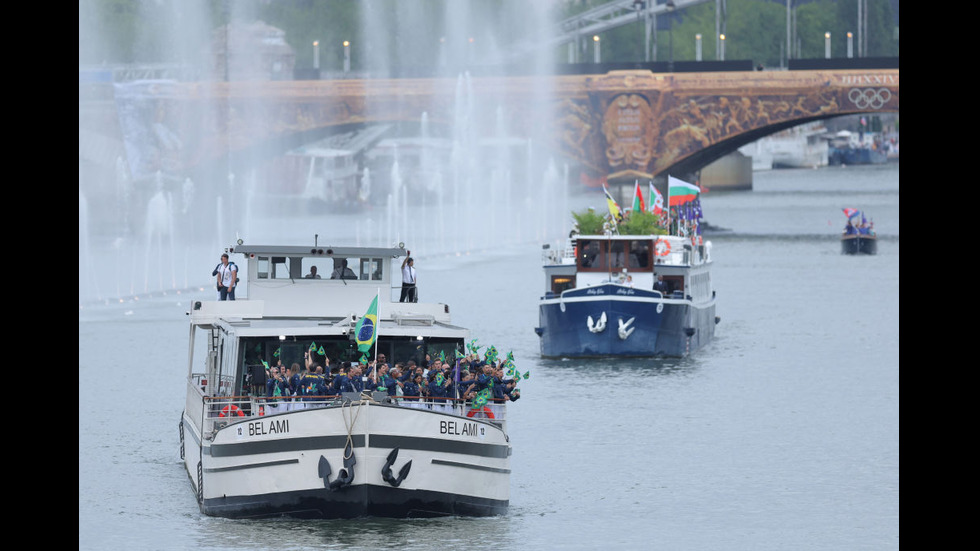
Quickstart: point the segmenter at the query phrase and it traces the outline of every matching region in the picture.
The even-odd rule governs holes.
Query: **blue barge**
[[[715,314],[716,294],[711,281],[711,243],[699,238],[662,235],[574,235],[563,250],[555,250],[546,245],[543,251],[545,291],[539,302],[539,325],[534,331],[539,335],[541,356],[547,358],[686,356],[711,342],[718,319]]]

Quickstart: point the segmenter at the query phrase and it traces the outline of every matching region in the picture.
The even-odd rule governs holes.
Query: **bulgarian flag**
[[[650,209],[653,214],[658,215],[662,213],[664,205],[664,199],[662,195],[653,184],[651,181],[649,187],[649,195],[652,199],[652,203]]]
[[[646,210],[645,203],[640,187],[637,180],[635,180],[635,185],[633,203],[632,208],[633,212],[642,212]]]
[[[603,188],[606,198],[610,214],[613,216],[614,221],[618,220],[620,212],[619,206],[618,205],[609,192],[607,188],[603,184]]]
[[[669,206],[675,206],[684,204],[694,200],[700,194],[700,189],[696,186],[668,175],[668,188]]]

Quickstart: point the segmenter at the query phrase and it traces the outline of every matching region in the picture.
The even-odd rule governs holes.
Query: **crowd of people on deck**
[[[844,235],[875,235],[874,226],[873,221],[869,222],[864,218],[860,223],[854,223],[849,218],[844,230]]]
[[[322,406],[332,399],[348,392],[385,392],[397,404],[408,407],[453,411],[461,403],[468,416],[499,418],[499,409],[505,401],[515,401],[520,398],[520,391],[516,387],[517,379],[505,377],[503,363],[480,358],[478,354],[470,354],[460,360],[458,378],[456,364],[426,358],[421,366],[413,360],[389,364],[384,354],[379,354],[377,359],[363,359],[359,362],[338,362],[332,365],[325,355],[322,363],[307,351],[304,364],[294,363],[288,368],[279,361],[266,369],[266,389],[265,414]],[[489,397],[485,403],[479,397]]]

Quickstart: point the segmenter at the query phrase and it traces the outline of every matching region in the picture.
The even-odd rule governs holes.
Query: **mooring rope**
[[[349,459],[353,454],[353,447],[352,434],[353,428],[360,411],[360,406],[357,411],[352,413],[351,416],[350,423],[348,420],[347,410],[352,408],[356,405],[361,406],[364,401],[360,400],[358,401],[352,401],[348,402],[346,409],[342,409],[342,413],[347,431],[347,443],[345,446],[344,460]],[[348,447],[350,450],[350,455],[347,454]]]

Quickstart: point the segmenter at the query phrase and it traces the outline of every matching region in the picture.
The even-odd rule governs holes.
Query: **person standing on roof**
[[[220,262],[216,267],[212,273],[213,276],[217,276],[217,288],[220,301],[230,300],[235,301],[235,289],[238,279],[238,268],[233,262],[229,262],[229,255],[226,253],[221,255]]]
[[[407,251],[406,257],[403,261],[401,268],[402,272],[402,287],[399,302],[417,302],[416,271],[414,267],[414,259],[410,256],[411,252]]]

